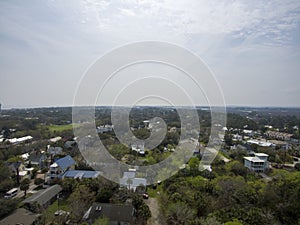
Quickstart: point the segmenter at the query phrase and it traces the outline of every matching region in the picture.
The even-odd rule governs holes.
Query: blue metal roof
[[[65,178],[94,178],[98,177],[101,173],[100,171],[94,171],[78,170],[69,170],[65,172],[63,176]]]
[[[73,165],[75,165],[75,162],[71,156],[68,155],[66,156],[55,161],[55,162],[60,168],[64,170]]]

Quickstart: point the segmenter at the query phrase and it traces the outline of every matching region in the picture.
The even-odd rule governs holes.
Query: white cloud
[[[297,96],[292,98],[290,96],[297,93],[298,89],[294,89],[295,84],[299,84],[299,42],[300,4],[299,0],[251,0],[164,0],[160,1],[152,0],[112,0],[56,1],[40,2],[31,5],[27,2],[0,2],[0,73],[1,77],[0,90],[2,96],[7,96],[11,89],[20,89],[19,97],[27,91],[22,89],[22,84],[13,84],[13,80],[18,80],[26,71],[29,80],[39,80],[39,84],[45,82],[50,90],[58,84],[68,83],[71,79],[73,84],[91,60],[118,46],[130,42],[150,39],[175,43],[188,48],[192,51],[203,57],[219,78],[224,86],[230,104],[242,104],[245,100],[255,103],[267,104],[267,98],[276,103],[276,99],[280,100],[281,104],[298,104]],[[279,90],[275,93],[264,94],[264,99],[259,96],[265,84],[270,84]],[[243,96],[244,88],[232,89],[231,84],[241,88],[245,80],[250,87],[249,91],[253,90],[256,94]],[[66,92],[66,96],[72,96],[73,88],[59,88]],[[68,101],[58,94],[53,96],[53,103],[58,98],[64,103]],[[255,80],[262,78],[260,85],[256,85]],[[28,99],[39,98],[34,93]],[[17,98],[10,94],[9,99],[12,101]],[[289,88],[294,92],[286,92]],[[44,74],[41,79],[38,74]],[[284,90],[279,88],[284,84]],[[38,61],[39,66],[35,67]],[[8,77],[3,78],[3,74]]]

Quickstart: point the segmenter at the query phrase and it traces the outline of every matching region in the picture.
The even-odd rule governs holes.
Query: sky
[[[3,108],[22,107],[72,106],[78,87],[84,75],[97,59],[114,49],[133,42],[150,41],[157,41],[171,43],[187,49],[197,55],[213,73],[223,93],[226,105],[245,106],[277,106],[300,107],[300,0],[294,0],[189,0],[176,1],[172,0],[120,0],[50,1],[18,1],[0,1],[0,102]],[[177,90],[172,88],[174,83],[180,84],[183,91],[191,95],[195,104],[207,105],[200,91],[189,87],[189,80],[176,80],[170,69],[169,73],[164,74],[164,81],[173,81],[160,88],[166,88],[165,92],[173,93]],[[135,71],[129,68],[127,73],[119,73],[115,84],[108,85],[107,96],[112,89],[120,89],[123,83],[131,84],[131,73]],[[139,93],[143,92],[143,86],[137,84],[140,80],[136,84],[128,85]],[[129,99],[134,98],[134,92],[126,90],[124,95]],[[108,104],[105,94],[97,104]],[[155,76],[159,75],[160,68],[155,66]],[[155,83],[157,77],[149,84],[154,86],[161,82]],[[185,104],[184,97],[178,104]],[[89,88],[86,88],[86,95],[89,96]],[[162,91],[157,95],[163,95]]]

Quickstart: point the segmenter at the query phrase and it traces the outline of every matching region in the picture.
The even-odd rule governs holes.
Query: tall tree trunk
[[[17,178],[17,183],[19,186],[20,182],[19,173],[19,168],[16,168]]]

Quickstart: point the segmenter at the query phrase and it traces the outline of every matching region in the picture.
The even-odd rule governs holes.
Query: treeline
[[[268,183],[266,183],[256,175],[246,169],[243,164],[237,161],[233,161],[225,165],[222,161],[216,161],[213,166],[213,172],[202,172],[196,171],[191,168],[180,172],[175,176],[163,183],[163,193],[160,195],[161,209],[165,216],[167,224],[173,225],[178,224],[184,225],[229,224],[242,224],[246,225],[267,224],[276,224],[279,222],[282,224],[299,224],[300,220],[300,172],[291,172],[281,171],[273,175],[273,180]]]

